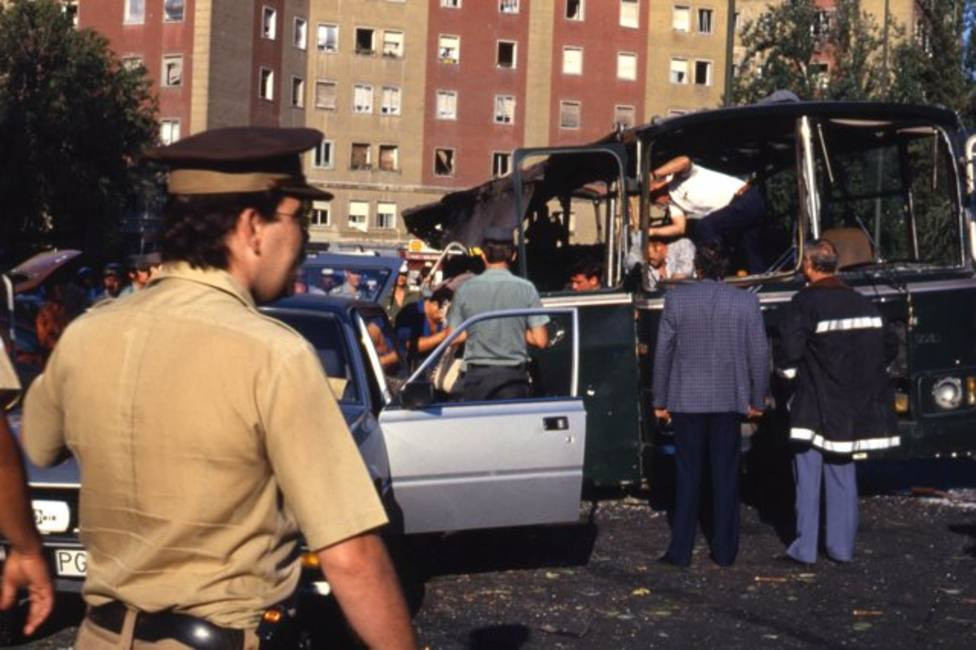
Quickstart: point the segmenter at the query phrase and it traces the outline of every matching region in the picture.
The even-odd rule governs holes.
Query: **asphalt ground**
[[[810,568],[785,564],[774,559],[783,551],[787,525],[769,514],[788,501],[780,488],[765,481],[744,486],[740,554],[733,568],[719,568],[710,562],[706,543],[700,538],[691,569],[681,570],[657,563],[669,540],[668,516],[657,502],[668,497],[646,489],[594,495],[582,505],[580,525],[481,531],[412,539],[413,575],[407,587],[422,645],[431,648],[561,648],[582,649],[723,647],[728,648],[976,648],[976,500],[976,462],[965,460],[908,464],[880,463],[861,465],[860,527],[855,561],[845,566],[822,560]],[[69,649],[83,609],[77,599],[62,598],[52,620],[26,648]]]

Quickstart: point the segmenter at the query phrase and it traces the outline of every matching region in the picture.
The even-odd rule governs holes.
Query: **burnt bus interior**
[[[518,231],[520,242],[518,269],[557,304],[606,305],[610,295],[632,294],[637,311],[638,403],[647,404],[650,356],[663,293],[641,289],[644,234],[649,225],[665,222],[667,215],[650,201],[646,182],[651,170],[676,156],[689,156],[694,163],[747,180],[759,188],[767,207],[755,231],[765,271],[748,275],[739,241],[726,242],[733,263],[728,281],[760,293],[771,342],[776,345],[780,309],[804,283],[799,271],[803,242],[823,235],[838,247],[843,279],[875,298],[899,351],[889,369],[896,392],[896,409],[904,426],[901,454],[923,455],[948,449],[972,449],[963,431],[965,414],[976,414],[976,351],[972,344],[976,304],[963,207],[961,126],[952,112],[932,107],[863,103],[784,103],[731,108],[677,116],[613,134],[588,146],[516,151],[513,174],[446,197],[440,202],[404,213],[410,231],[438,246],[453,240],[476,246],[485,226],[506,226]],[[585,259],[602,263],[604,280],[589,300],[569,292],[566,284],[573,266]],[[959,385],[973,386],[973,398],[949,409],[939,405],[935,392]],[[642,440],[652,441],[657,429],[646,412],[642,414]],[[584,330],[582,356],[586,374],[587,336]],[[953,303],[963,316],[953,320]],[[588,317],[581,311],[585,331]]]

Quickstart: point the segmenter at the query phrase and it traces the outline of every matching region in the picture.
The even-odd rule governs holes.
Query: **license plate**
[[[32,503],[36,527],[43,534],[67,532],[70,521],[70,510],[68,504],[62,501],[42,500],[33,500]]]
[[[87,566],[87,555],[85,550],[54,549],[54,562],[57,575],[69,577],[85,577]]]

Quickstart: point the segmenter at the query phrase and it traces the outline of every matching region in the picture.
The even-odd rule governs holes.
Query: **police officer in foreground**
[[[90,557],[83,594],[90,609],[78,632],[76,650],[111,648],[257,648],[256,628],[263,611],[293,593],[301,573],[297,548],[299,530],[314,551],[351,626],[370,647],[413,648],[415,641],[404,599],[385,547],[375,531],[387,521],[385,513],[311,345],[296,332],[257,311],[256,304],[274,300],[292,285],[307,235],[303,200],[332,197],[306,184],[299,155],[322,140],[318,130],[244,127],[211,130],[154,151],[149,156],[170,166],[162,240],[163,270],[145,290],[92,309],[66,329],[42,376],[30,388],[25,404],[24,443],[33,462],[49,466],[71,450],[81,467],[80,535]]]

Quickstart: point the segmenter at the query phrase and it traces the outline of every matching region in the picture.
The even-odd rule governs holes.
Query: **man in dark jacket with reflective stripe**
[[[806,245],[801,268],[809,284],[795,295],[785,312],[781,329],[782,354],[778,364],[780,375],[795,381],[795,391],[790,406],[791,424],[790,439],[802,445],[793,458],[796,489],[797,537],[787,550],[787,557],[804,564],[815,563],[817,555],[821,483],[823,477],[825,504],[826,553],[833,561],[852,561],[858,518],[856,476],[852,454],[898,446],[891,388],[885,365],[896,350],[886,348],[882,317],[874,304],[836,276],[838,257],[834,244],[824,239]]]

